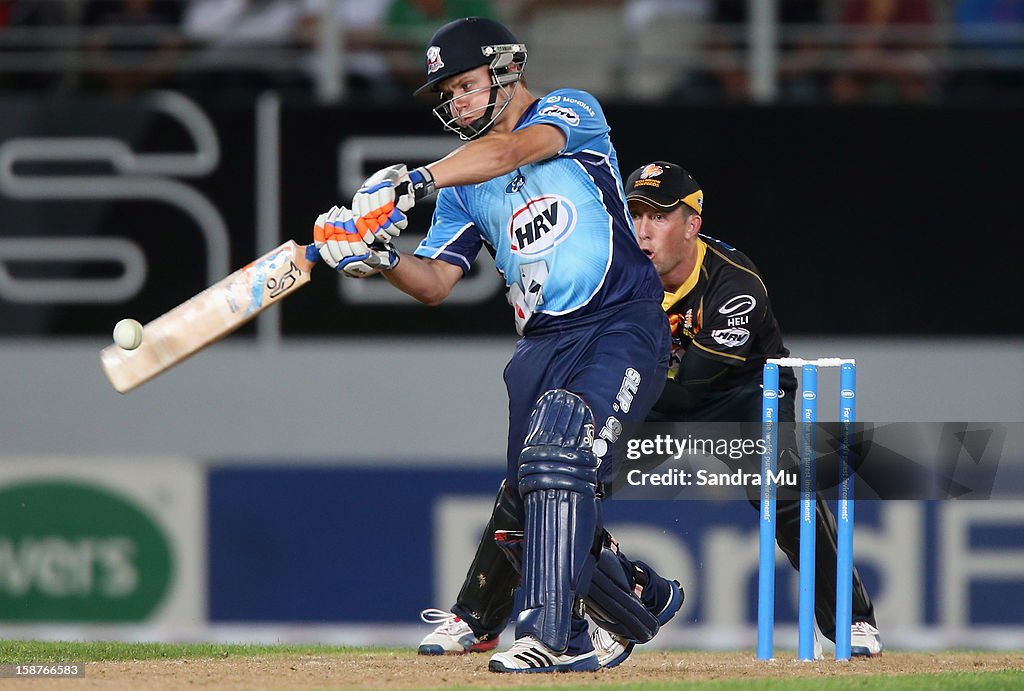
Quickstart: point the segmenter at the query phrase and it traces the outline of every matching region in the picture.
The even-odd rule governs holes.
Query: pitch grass
[[[109,641],[87,642],[53,642],[22,640],[0,640],[0,664],[76,662],[102,662],[173,659],[220,659],[238,657],[297,655],[338,656],[364,654],[368,651],[408,653],[406,649],[373,648],[318,645],[279,645],[198,643],[188,644],[139,643]],[[753,688],[771,691],[843,691],[854,689],[877,691],[922,691],[934,689],[981,691],[1024,688],[1024,670],[992,672],[959,672],[897,676],[884,675],[872,676],[796,678],[661,683],[617,684],[614,688],[629,691],[684,691],[694,689],[711,689],[715,691],[749,691]],[[593,691],[595,685],[559,685],[558,689]],[[516,689],[549,689],[548,685],[538,686],[517,686]]]

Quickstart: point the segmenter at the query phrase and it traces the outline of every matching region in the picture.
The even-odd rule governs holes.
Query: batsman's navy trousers
[[[518,342],[513,355],[503,374],[509,397],[509,431],[507,451],[507,481],[509,489],[518,487],[519,458],[528,430],[531,413],[540,396],[551,389],[565,389],[580,396],[594,413],[596,438],[612,417],[620,423],[643,421],[660,394],[665,381],[670,350],[670,333],[666,316],[659,303],[652,301],[636,301],[595,313],[537,333],[530,331]],[[612,478],[611,447],[600,456],[599,479],[603,482]],[[594,453],[602,451],[602,444],[598,442]]]

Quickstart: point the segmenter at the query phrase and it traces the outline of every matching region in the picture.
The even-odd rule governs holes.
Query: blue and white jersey
[[[662,300],[663,290],[656,272],[637,244],[625,200],[616,155],[609,136],[610,129],[598,101],[587,92],[561,88],[536,101],[522,116],[515,129],[538,124],[554,125],[566,135],[565,147],[553,158],[529,164],[485,183],[441,189],[429,233],[415,251],[416,256],[444,260],[468,271],[482,245],[488,249],[505,281],[519,332],[537,330],[634,300]]]

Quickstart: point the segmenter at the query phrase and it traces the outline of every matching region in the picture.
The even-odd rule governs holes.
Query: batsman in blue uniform
[[[393,285],[430,306],[443,301],[483,248],[490,253],[505,281],[515,324],[522,336],[504,373],[509,399],[506,488],[523,526],[523,539],[508,547],[521,571],[524,607],[516,623],[516,641],[510,650],[492,655],[488,668],[497,672],[591,671],[599,667],[582,610],[593,581],[613,625],[658,627],[628,589],[634,578],[603,532],[600,503],[602,482],[611,477],[611,450],[625,422],[642,421],[659,395],[666,377],[670,338],[659,277],[635,240],[607,122],[598,101],[587,92],[563,88],[536,99],[524,82],[527,49],[501,23],[469,17],[447,24],[434,34],[426,51],[426,89],[440,95],[434,114],[467,143],[444,159],[410,171],[401,163],[381,170],[366,180],[349,207],[334,208],[317,218],[313,235],[323,261],[348,276],[361,277],[381,273]],[[419,200],[437,191],[436,207],[428,235],[411,256],[399,253],[390,242],[407,224],[406,215]],[[667,607],[678,609],[679,588],[659,577]]]

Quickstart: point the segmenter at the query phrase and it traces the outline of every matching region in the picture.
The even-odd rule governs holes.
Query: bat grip
[[[320,260],[320,255],[315,243],[311,243],[305,247],[305,256],[308,261],[315,264]]]

